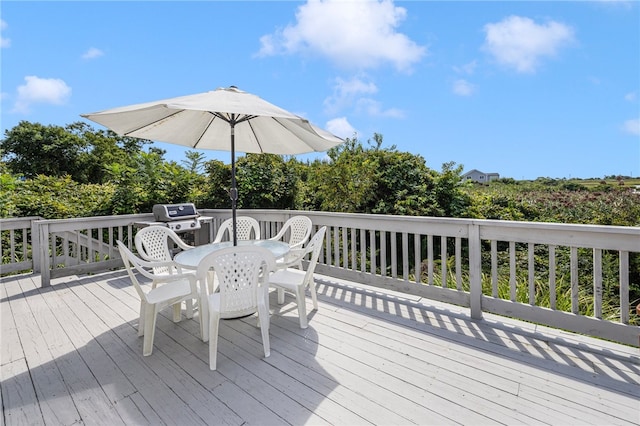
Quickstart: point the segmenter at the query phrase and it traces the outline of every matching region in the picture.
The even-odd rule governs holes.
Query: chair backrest
[[[293,248],[301,247],[308,241],[312,228],[312,222],[310,218],[306,216],[298,215],[299,216],[294,216],[287,220],[280,231],[279,235],[283,235],[288,229],[289,235],[288,244]]]
[[[154,261],[171,261],[173,257],[169,245],[170,240],[184,250],[187,246],[174,231],[169,228],[164,226],[155,225],[142,228],[136,233],[135,240],[136,249],[139,255],[144,259]],[[154,268],[154,274],[167,274],[173,273],[173,268],[169,267]]]
[[[304,280],[305,285],[312,283],[314,271],[318,261],[319,255],[321,251],[327,227],[323,226],[317,231],[306,246],[305,249],[305,256],[310,253],[311,254],[305,275]]]
[[[131,281],[139,296],[142,300],[147,301],[147,296],[142,287],[136,275],[136,271],[148,277],[149,273],[143,268],[141,259],[134,255],[120,240],[116,240],[119,249],[120,255]]]
[[[212,267],[217,278],[220,295],[220,309],[221,317],[235,317],[256,312],[259,292],[264,292],[261,297],[266,297],[268,290],[268,283],[265,282],[270,271],[275,270],[275,257],[269,250],[258,246],[236,246],[215,251],[204,257],[199,264],[197,274],[200,283],[206,282],[208,272]],[[207,286],[201,285],[201,291],[205,292]]]
[[[254,218],[247,216],[239,216],[236,218],[237,234],[237,239],[239,240],[260,239],[260,229],[259,222]],[[223,222],[218,229],[214,242],[218,242],[232,240],[233,232],[233,225],[231,217]],[[228,234],[225,240],[225,234]]]

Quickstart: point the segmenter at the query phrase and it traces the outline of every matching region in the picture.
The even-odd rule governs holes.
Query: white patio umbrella
[[[285,154],[290,155],[324,151],[343,142],[341,138],[315,126],[305,119],[276,106],[254,95],[232,86],[203,93],[121,107],[93,113],[81,114],[81,116],[105,126],[122,136],[129,136],[187,146],[192,148],[231,151],[232,179],[230,192],[234,230],[234,245],[238,241],[235,234],[237,195],[235,160],[235,152]]]

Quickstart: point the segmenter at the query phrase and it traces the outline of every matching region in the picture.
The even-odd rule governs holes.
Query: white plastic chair
[[[145,260],[157,262],[171,262],[166,266],[157,267],[153,268],[154,274],[158,276],[185,273],[189,271],[183,271],[180,266],[173,262],[172,248],[169,243],[170,241],[182,250],[188,250],[194,247],[185,243],[175,232],[166,226],[153,225],[141,229],[136,233],[135,240],[135,244],[138,255]],[[189,300],[186,301],[187,314],[187,318],[193,318],[193,302]]]
[[[260,231],[259,222],[254,218],[247,216],[239,216],[236,218],[237,234],[237,239],[239,240],[260,239]],[[225,220],[220,226],[212,243],[221,242],[227,233],[228,235],[226,240],[232,240],[233,236],[233,227],[232,218]]]
[[[318,310],[317,296],[313,274],[317,263],[326,231],[326,226],[322,226],[314,235],[304,249],[299,258],[300,260],[310,253],[311,254],[306,271],[292,268],[280,269],[269,276],[269,285],[275,287],[278,292],[278,304],[284,304],[284,292],[287,291],[295,295],[298,308],[300,327],[304,329],[308,327],[306,308],[305,291],[308,286],[310,291],[313,303],[314,309]]]
[[[269,250],[256,246],[236,246],[213,252],[202,259],[198,267],[197,274],[200,283],[204,283],[209,272],[212,268],[218,280],[218,292],[207,294],[207,286],[201,284],[201,307],[207,306],[207,309],[201,308],[201,330],[204,341],[209,341],[209,355],[210,369],[215,371],[217,360],[217,347],[220,319],[230,319],[246,316],[257,312],[262,336],[265,357],[270,356],[269,329],[268,291],[268,274],[275,269],[275,257]]]
[[[284,241],[289,244],[291,251],[286,255],[284,259],[277,261],[277,268],[285,268],[295,266],[302,270],[301,256],[301,252],[311,233],[312,227],[312,223],[311,219],[305,216],[300,215],[292,217],[286,221],[278,233],[269,240],[282,241],[288,233],[288,241]]]
[[[132,253],[119,239],[117,242],[122,260],[130,278],[141,300],[140,307],[140,314],[138,328],[138,336],[144,335],[143,348],[143,355],[148,356],[152,354],[157,314],[167,306],[173,306],[173,322],[179,322],[181,318],[181,302],[187,300],[191,300],[198,297],[197,281],[195,274],[167,274],[158,276],[148,271],[149,269],[172,266],[170,262],[150,262],[139,258]],[[136,274],[139,274],[153,281],[157,286],[150,288],[140,283]]]

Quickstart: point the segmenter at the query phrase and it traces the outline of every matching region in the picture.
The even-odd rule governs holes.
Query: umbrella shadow
[[[142,357],[142,338],[137,336],[139,302],[125,274],[106,274],[107,280],[81,277],[82,286],[73,280],[44,289],[28,290],[22,298],[12,297],[10,302],[30,306],[35,298],[51,310],[45,314],[31,310],[31,336],[22,336],[24,325],[19,325],[20,339],[33,338],[32,352],[25,346],[23,358],[13,360],[3,359],[2,401],[5,418],[22,419],[27,423],[36,424],[52,421],[62,424],[93,422],[108,424],[297,424],[326,421],[314,413],[337,384],[315,361],[316,345],[309,341],[295,345],[295,334],[276,326],[272,327],[271,356],[264,358],[261,335],[255,316],[220,322],[217,371],[211,371],[208,364],[209,346],[200,339],[197,317],[173,323],[171,309],[164,309],[158,317],[152,356]],[[3,310],[9,307],[10,298],[3,298]],[[323,391],[311,388],[309,381]],[[27,320],[25,315],[15,322]],[[51,325],[46,332],[46,322]]]

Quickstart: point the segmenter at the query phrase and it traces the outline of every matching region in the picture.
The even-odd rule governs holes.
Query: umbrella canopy
[[[234,244],[236,243],[235,226],[237,195],[235,176],[235,152],[284,154],[289,155],[324,151],[343,142],[341,138],[315,126],[305,119],[272,104],[254,95],[233,86],[203,93],[132,105],[81,115],[110,129],[122,136],[129,136],[187,146],[196,149],[205,149],[231,151],[232,173],[231,196],[234,225]]]

